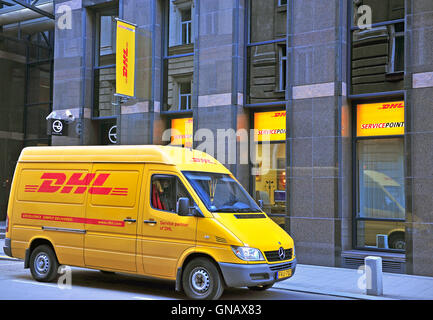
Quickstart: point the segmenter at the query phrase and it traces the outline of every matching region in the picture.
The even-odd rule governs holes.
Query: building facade
[[[224,163],[257,201],[261,200],[268,215],[294,237],[299,263],[358,268],[367,254],[383,257],[384,271],[433,276],[431,252],[433,236],[433,109],[431,103],[433,96],[433,3],[429,0],[156,0],[56,0],[45,8],[55,18],[35,16],[18,24],[11,13],[23,9],[16,6],[4,6],[0,11],[1,36],[0,61],[4,84],[1,88],[1,105],[5,115],[1,129],[3,198],[1,203],[4,214],[7,201],[6,190],[21,148],[30,145],[173,144],[182,147],[203,148]],[[135,97],[127,100],[116,95],[116,18],[136,24]],[[61,136],[52,131],[52,126],[55,119],[66,119]]]

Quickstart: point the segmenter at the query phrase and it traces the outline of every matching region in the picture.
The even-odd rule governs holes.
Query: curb
[[[360,300],[394,300],[396,299],[379,296],[371,296],[360,294],[349,293],[345,292],[331,291],[327,291],[311,288],[306,288],[292,287],[289,286],[285,287],[273,287],[273,289],[283,290],[297,292],[316,294],[323,295],[338,297],[349,298]]]

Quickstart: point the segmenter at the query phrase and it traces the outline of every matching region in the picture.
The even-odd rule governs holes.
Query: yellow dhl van
[[[52,281],[56,279],[59,265],[68,265],[121,273],[129,273],[174,280],[177,290],[183,290],[190,299],[218,299],[226,287],[248,287],[254,290],[264,290],[294,274],[297,265],[293,239],[266,215],[227,169],[212,157],[200,151],[168,146],[81,146],[77,147],[32,147],[23,149],[15,170],[8,207],[6,238],[4,252],[9,256],[24,259],[24,265],[37,281]]]

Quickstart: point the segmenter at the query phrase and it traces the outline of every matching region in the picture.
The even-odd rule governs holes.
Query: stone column
[[[295,240],[296,250],[300,263],[330,266],[339,266],[341,247],[351,245],[347,233],[350,229],[351,206],[349,200],[351,196],[350,167],[350,120],[346,99],[346,31],[347,1],[293,0],[288,2],[289,45],[288,56],[290,63],[289,72],[290,78],[289,88],[290,92],[287,111],[288,123],[287,145],[288,151],[288,194],[289,232]]]
[[[405,107],[406,111],[405,118],[406,189],[406,272],[410,274],[433,276],[431,248],[433,239],[433,217],[432,213],[433,203],[433,121],[433,110],[432,106],[433,92],[433,3],[428,0],[421,0],[417,1],[405,1],[407,19],[405,37],[405,82],[406,96]]]

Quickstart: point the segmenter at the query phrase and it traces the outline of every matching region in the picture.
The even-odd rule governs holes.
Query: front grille
[[[278,271],[283,270],[290,269],[292,268],[292,264],[290,263],[283,263],[285,264],[270,265],[269,267],[271,271]]]
[[[270,262],[278,261],[291,260],[292,258],[292,249],[285,249],[285,257],[284,259],[280,259],[278,252],[279,252],[278,250],[274,251],[266,251],[264,252],[267,260]]]

